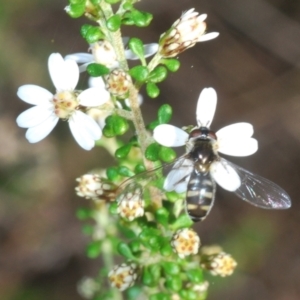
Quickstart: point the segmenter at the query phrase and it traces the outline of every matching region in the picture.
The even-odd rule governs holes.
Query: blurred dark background
[[[181,67],[179,72],[170,75],[161,86],[161,94],[157,100],[144,98],[143,109],[149,122],[153,118],[159,105],[169,102],[174,108],[173,124],[181,126],[195,123],[195,105],[202,88],[212,86],[217,90],[219,99],[213,130],[235,122],[246,121],[254,124],[255,136],[259,142],[259,150],[255,155],[244,158],[230,158],[234,163],[270,179],[284,188],[292,197],[293,207],[286,211],[269,211],[256,208],[241,201],[234,195],[219,188],[215,205],[212,212],[205,222],[195,225],[204,244],[219,244],[238,260],[238,267],[233,277],[222,279],[210,277],[210,300],[252,299],[265,300],[300,300],[300,240],[299,235],[300,213],[299,193],[300,189],[300,69],[300,1],[284,0],[143,0],[138,7],[154,14],[154,20],[148,29],[126,28],[123,34],[140,37],[145,42],[156,42],[159,36],[186,10],[194,6],[199,13],[208,13],[208,31],[220,31],[220,37],[213,41],[199,44],[180,55]],[[66,123],[60,123],[51,135],[40,143],[31,145],[24,139],[25,130],[16,126],[15,117],[29,106],[17,98],[16,91],[19,86],[30,82],[54,90],[47,71],[47,60],[50,53],[59,52],[64,55],[76,52],[85,52],[89,46],[81,39],[78,32],[85,19],[72,20],[63,11],[68,1],[54,0],[3,0],[0,9],[0,185],[0,300],[81,299],[76,290],[77,282],[85,275],[94,276],[102,262],[85,258],[84,252],[88,239],[81,233],[81,225],[75,216],[76,209],[86,203],[74,195],[75,178],[94,168],[107,165],[108,156],[102,148],[87,152],[80,149],[71,136]]]

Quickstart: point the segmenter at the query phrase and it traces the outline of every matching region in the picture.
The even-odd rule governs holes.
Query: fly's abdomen
[[[210,211],[212,207],[214,200],[216,187],[215,186],[215,182],[213,181],[209,172],[205,172],[205,173],[194,170],[191,174],[187,189],[186,202],[186,208],[187,212],[193,221],[196,222],[204,220]]]

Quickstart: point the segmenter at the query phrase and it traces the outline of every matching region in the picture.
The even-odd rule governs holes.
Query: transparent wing
[[[258,175],[252,173],[222,158],[220,161],[231,166],[238,174],[241,180],[241,184],[239,188],[234,193],[243,200],[255,206],[266,209],[285,209],[290,208],[291,204],[291,200],[288,194],[281,188],[276,184],[269,180]]]

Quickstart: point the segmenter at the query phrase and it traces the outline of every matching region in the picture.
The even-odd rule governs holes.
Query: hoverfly
[[[204,220],[210,211],[214,202],[217,183],[226,190],[233,192],[240,198],[257,207],[268,209],[288,209],[291,205],[291,201],[288,195],[284,190],[274,183],[260,176],[254,174],[234,164],[219,156],[218,152],[235,156],[247,156],[256,152],[258,147],[256,139],[252,138],[253,128],[251,124],[247,123],[238,123],[227,126],[216,132],[209,129],[215,111],[217,100],[217,96],[214,88],[206,88],[200,93],[196,113],[198,126],[191,130],[189,134],[183,130],[174,126],[166,124],[158,125],[154,131],[154,139],[159,143],[168,147],[186,146],[186,154],[179,158],[174,164],[172,169],[168,174],[164,183],[164,191],[175,191],[179,193],[186,192],[186,210],[192,220],[195,222]]]

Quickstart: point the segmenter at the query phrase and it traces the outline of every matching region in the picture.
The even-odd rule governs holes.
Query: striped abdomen
[[[212,207],[214,200],[216,187],[215,186],[215,182],[213,181],[209,172],[199,172],[194,169],[191,174],[187,189],[186,200],[186,210],[189,215],[194,222],[203,221],[210,211]]]

